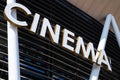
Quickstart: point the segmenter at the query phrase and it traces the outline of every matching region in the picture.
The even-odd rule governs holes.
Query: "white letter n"
[[[49,30],[50,40],[51,38],[52,42],[57,43],[59,42],[59,37],[60,31],[60,27],[57,23],[55,26],[54,32],[51,25],[48,19],[46,18],[44,18],[43,21],[41,30],[40,35],[40,36],[45,37],[47,29]]]

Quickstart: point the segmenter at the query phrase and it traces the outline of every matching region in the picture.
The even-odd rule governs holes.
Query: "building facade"
[[[18,20],[23,20],[27,21],[29,26],[26,28],[19,28],[18,30],[19,40],[19,44],[20,64],[20,68],[21,80],[88,80],[92,69],[93,63],[88,59],[83,58],[81,54],[79,55],[62,48],[61,46],[62,42],[62,30],[61,31],[59,44],[58,45],[54,44],[50,41],[50,37],[48,33],[47,34],[45,38],[40,37],[39,35],[41,27],[42,21],[41,19],[44,17],[48,18],[50,21],[51,25],[59,24],[63,30],[65,28],[75,33],[76,36],[80,36],[84,39],[85,45],[89,42],[91,42],[94,44],[95,50],[96,51],[102,31],[103,27],[103,24],[102,24],[98,21],[86,13],[74,6],[72,4],[65,0],[17,0],[17,4],[18,3],[25,5],[28,9],[29,8],[34,15],[37,11],[37,13],[40,14],[40,21],[37,27],[37,30],[35,34],[31,33],[29,29],[32,21],[33,20],[33,16],[28,17],[19,11],[18,12],[17,14]],[[106,51],[109,61],[111,61],[112,72],[107,71],[104,67],[101,67],[99,78],[99,80],[119,80],[120,78],[120,66],[120,59],[119,57],[120,49],[117,43],[114,33],[110,31],[109,34],[106,46]],[[8,80],[8,67],[7,46],[7,23],[5,19],[4,18],[3,12],[6,5],[6,1],[4,0],[0,0],[0,29],[0,78],[4,80]],[[75,44],[69,43],[67,43],[74,47]]]

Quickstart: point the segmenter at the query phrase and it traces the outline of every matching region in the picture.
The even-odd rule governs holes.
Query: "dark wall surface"
[[[18,19],[22,20],[26,20],[29,24],[28,28],[19,28],[19,43],[20,51],[19,49],[20,54],[21,78],[21,80],[88,80],[89,78],[92,67],[92,62],[89,60],[83,59],[81,55],[76,55],[73,53],[63,49],[60,45],[53,45],[50,40],[49,36],[45,37],[47,38],[42,38],[38,35],[40,31],[41,20],[39,23],[37,32],[34,34],[30,33],[29,28],[32,21],[33,17],[28,17],[23,14],[19,12],[18,13]],[[64,0],[18,0],[17,2],[22,4],[29,8],[33,14],[34,16],[34,13],[38,13],[41,15],[41,19],[45,17],[49,19],[52,25],[58,24],[61,25],[62,29],[65,28],[75,33],[77,37],[78,36],[81,36],[84,40],[85,44],[89,43],[87,42],[92,42],[94,45],[95,49],[96,49],[99,42],[100,36],[102,31],[103,25],[93,18]],[[111,72],[110,72],[106,70],[102,67],[100,73],[99,79],[102,80],[119,80],[120,71],[120,54],[119,56],[120,50],[117,43],[117,42],[113,33],[109,31],[109,35],[106,47],[106,52],[112,62],[112,67],[113,71]],[[6,72],[8,71],[7,64],[7,25],[6,21],[3,17],[3,11],[5,7],[6,3],[6,1],[4,0],[0,0],[0,78],[7,80],[8,73]]]

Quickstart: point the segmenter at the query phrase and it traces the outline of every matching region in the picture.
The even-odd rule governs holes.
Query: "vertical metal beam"
[[[20,80],[20,68],[19,57],[19,53],[18,38],[18,34],[17,27],[14,26],[8,22],[7,21],[7,26],[8,34],[7,32],[8,36],[8,76],[9,80]],[[14,3],[17,1],[15,0],[7,0],[7,4]],[[16,18],[16,10],[12,10],[12,13],[11,13],[14,18]]]
[[[112,16],[112,24],[115,35],[118,43],[120,49],[120,33],[119,28],[115,20],[114,16]]]
[[[105,23],[103,29],[100,40],[97,50],[97,51],[104,50],[106,43],[109,30],[110,26],[110,23],[112,19],[112,15],[110,14],[108,15],[107,15]],[[91,74],[89,80],[98,80],[99,75],[100,71],[100,66],[99,66],[94,63],[93,65]],[[98,56],[99,55],[98,51],[96,55]]]

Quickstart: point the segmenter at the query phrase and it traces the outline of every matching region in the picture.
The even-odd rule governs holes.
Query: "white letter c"
[[[27,22],[25,21],[20,21],[16,19],[11,15],[12,11],[12,9],[16,9],[15,8],[19,9],[19,10],[27,15],[31,15],[32,14],[28,8],[27,8],[23,5],[16,3],[10,3],[12,4],[8,4],[5,8],[4,13],[6,19],[11,23],[17,26],[28,26]]]

